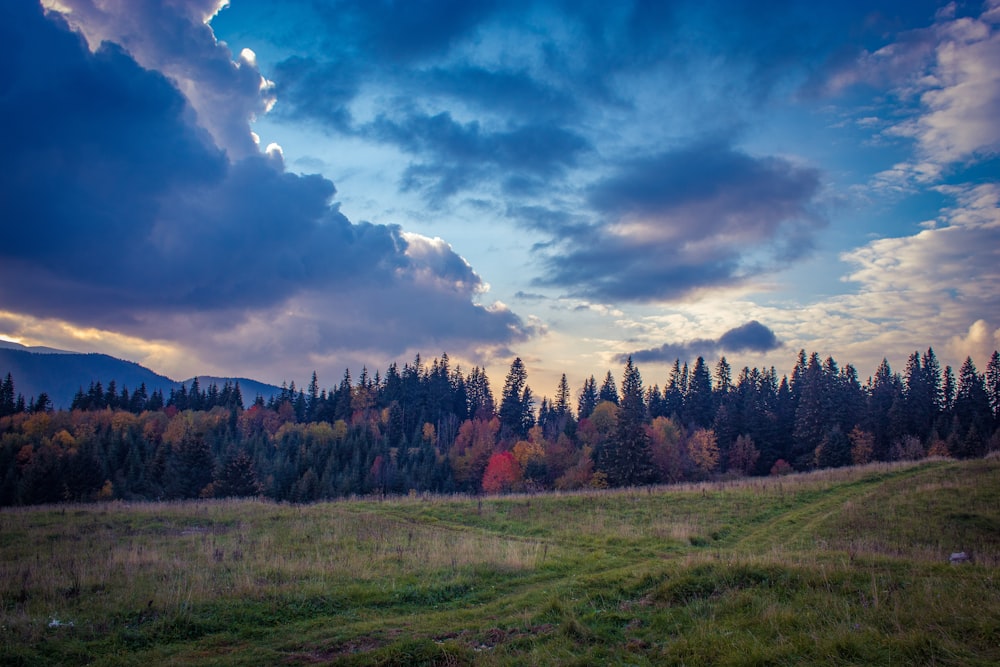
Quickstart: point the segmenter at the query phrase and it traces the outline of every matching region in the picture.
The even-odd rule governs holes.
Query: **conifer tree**
[[[512,363],[506,379],[498,414],[500,422],[500,436],[502,440],[526,439],[528,431],[534,423],[533,406],[533,399],[530,389],[526,384],[527,374],[521,358],[517,357]]]
[[[684,408],[684,392],[682,388],[680,360],[676,358],[668,379],[667,385],[664,390],[664,416],[672,418],[677,418],[682,415]]]
[[[12,375],[9,371],[1,385],[0,383],[0,417],[11,415],[15,413],[15,387]]]
[[[592,374],[590,377],[585,380],[583,386],[580,391],[577,407],[577,412],[579,419],[586,419],[590,417],[599,402],[595,378]]]
[[[229,458],[221,470],[213,486],[217,497],[247,497],[259,495],[261,490],[253,460],[248,452],[244,450]]]
[[[603,401],[608,401],[618,406],[620,400],[613,376],[609,369],[598,393],[598,402]]]
[[[656,476],[656,468],[652,459],[649,435],[646,428],[647,418],[641,375],[629,356],[623,373],[622,390],[615,435],[610,445],[603,450],[598,466],[607,476],[609,483],[614,486],[647,484],[653,482]]]
[[[707,427],[711,425],[714,417],[713,408],[712,384],[708,369],[703,357],[699,356],[696,361],[687,384],[687,391],[684,402],[686,418],[688,423],[698,427]]]
[[[984,377],[986,393],[993,419],[993,429],[1000,429],[1000,352],[995,350],[992,355],[987,365]]]

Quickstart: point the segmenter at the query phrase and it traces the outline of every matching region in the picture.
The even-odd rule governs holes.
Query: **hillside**
[[[415,496],[408,498],[297,505],[251,501],[82,505],[5,510],[0,515],[1,663],[6,664],[343,664],[347,665],[684,664],[834,665],[875,664],[994,665],[1000,663],[1000,459],[867,466],[810,474],[712,484],[582,493],[475,498]],[[969,562],[948,564],[953,552],[966,552]]]
[[[97,353],[76,353],[49,348],[27,347],[0,340],[0,379],[10,372],[14,380],[16,391],[28,400],[43,392],[47,392],[55,409],[68,409],[80,387],[86,391],[92,382],[100,382],[105,385],[111,380],[115,380],[118,388],[127,387],[131,392],[145,382],[148,393],[159,390],[166,396],[174,389],[180,387],[182,383],[157,373],[136,363]],[[280,393],[279,387],[249,379],[204,376],[198,379],[203,389],[214,383],[221,387],[228,381],[239,382],[245,404],[249,405],[259,393],[265,400]],[[192,378],[182,382],[190,387]]]
[[[126,387],[132,390],[144,383],[148,391],[160,390],[166,395],[181,384],[169,378],[158,374],[136,363],[115,358],[108,355],[95,353],[86,354],[65,352],[36,353],[32,348],[22,349],[2,348],[0,352],[0,372],[5,377],[8,372],[13,376],[16,391],[28,400],[44,391],[48,394],[55,408],[69,408],[77,391],[82,388],[85,392],[92,382],[106,383],[113,379],[119,388]]]

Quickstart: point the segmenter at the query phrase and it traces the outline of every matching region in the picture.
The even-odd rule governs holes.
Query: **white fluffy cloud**
[[[976,186],[938,188],[955,198],[955,205],[942,211],[934,226],[911,236],[878,239],[841,256],[855,268],[847,279],[860,285],[857,293],[836,299],[830,306],[848,311],[861,322],[879,323],[876,329],[883,336],[900,342],[913,341],[945,347],[959,358],[970,354],[980,360],[991,351],[988,333],[1000,324],[995,318],[1000,311],[1000,292],[995,288],[1000,282],[1000,184],[992,183]]]
[[[1000,154],[1000,66],[1000,0],[989,0],[978,17],[953,17],[953,10],[940,12],[932,27],[905,34],[899,40],[872,53],[863,54],[852,69],[833,77],[830,87],[837,89],[853,83],[888,84],[898,105],[896,112],[905,118],[884,130],[885,135],[910,138],[916,143],[913,157],[879,174],[878,182],[883,185],[903,185],[909,182],[934,183],[952,167]]]

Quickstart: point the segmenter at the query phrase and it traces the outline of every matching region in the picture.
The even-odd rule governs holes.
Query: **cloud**
[[[350,1],[328,5],[303,1],[283,3],[281,19],[290,25],[269,30],[268,39],[279,44],[283,58],[275,68],[278,118],[310,122],[326,130],[396,147],[411,159],[398,183],[402,191],[419,191],[437,205],[459,193],[484,191],[500,199],[532,203],[542,194],[577,185],[575,177],[582,169],[590,179],[597,170],[588,158],[617,160],[622,150],[634,155],[637,139],[622,147],[623,136],[641,130],[640,145],[658,141],[657,132],[684,132],[681,122],[704,132],[732,131],[787,82],[818,65],[844,28],[839,12],[820,7],[801,9],[787,5],[748,8],[736,2],[620,3],[614,6],[558,0],[458,3],[448,0],[394,4],[389,12],[381,3]],[[252,0],[230,11],[246,13],[258,22],[278,23]],[[659,110],[660,99],[675,97],[685,101]]]
[[[137,3],[126,0],[42,0],[43,5],[57,9],[69,24],[84,35],[93,51],[98,51],[103,41],[120,45],[141,67],[161,72],[182,92],[196,115],[198,124],[210,133],[215,143],[236,159],[255,155],[257,150],[248,124],[259,114],[265,113],[274,102],[273,85],[261,75],[251,51],[245,51],[236,58],[216,41],[207,21],[226,3],[220,0],[153,0]]]
[[[956,16],[953,4],[938,13],[932,26],[900,32],[893,41],[871,52],[865,51],[830,74],[825,83],[828,93],[839,93],[858,84],[888,90],[886,117],[900,118],[881,131],[883,137],[902,138],[913,140],[914,156],[877,175],[876,185],[900,188],[911,183],[938,183],[949,170],[996,156],[1000,151],[1000,128],[995,120],[1000,114],[1000,73],[995,65],[1000,59],[1000,2],[989,0],[978,16]]]
[[[991,319],[1000,309],[1000,198],[1000,184],[990,183],[981,185],[940,186],[938,190],[952,199],[955,204],[942,210],[934,225],[910,236],[877,239],[842,255],[842,259],[854,268],[845,280],[857,283],[858,292],[836,299],[833,305],[857,319],[859,331],[863,322],[876,323],[880,331],[911,347],[931,342],[943,348],[948,335],[963,331],[962,339],[954,339],[952,347],[973,350],[975,345],[966,345],[962,340],[983,340],[981,336],[964,335],[976,321]]]
[[[717,346],[724,350],[734,352],[766,352],[779,348],[781,344],[772,330],[754,320],[728,331],[719,338]]]
[[[551,125],[525,125],[503,130],[487,130],[476,121],[463,124],[455,121],[447,111],[433,116],[415,113],[397,121],[381,116],[363,132],[379,140],[397,145],[406,152],[417,156],[418,160],[404,171],[403,190],[426,190],[432,201],[439,201],[459,191],[510,172],[529,178],[547,178],[561,174],[564,169],[574,164],[579,154],[588,149],[588,142],[578,135]]]
[[[726,353],[754,352],[763,353],[778,349],[783,345],[771,329],[755,320],[724,332],[718,339],[696,339],[681,343],[666,343],[656,348],[635,351],[628,355],[621,355],[622,362],[629,355],[637,363],[671,362],[677,359],[685,361],[692,360],[700,356],[709,360],[716,355]]]
[[[775,157],[753,157],[722,142],[703,142],[654,155],[630,160],[619,165],[617,172],[594,185],[588,199],[601,220],[583,232],[574,222],[573,233],[559,238],[555,249],[546,249],[543,261],[546,273],[537,284],[566,288],[571,295],[594,299],[646,301],[676,300],[700,288],[737,285],[760,272],[803,255],[810,247],[812,234],[824,223],[812,203],[821,188],[818,171]]]
[[[218,137],[177,79],[141,65],[116,43],[103,41],[94,50],[55,12],[44,13],[27,3],[5,3],[0,11],[0,33],[11,63],[0,100],[0,123],[21,129],[6,144],[6,176],[0,183],[0,217],[4,240],[0,248],[0,308],[36,318],[52,318],[84,327],[186,344],[197,354],[209,351],[235,363],[259,343],[246,337],[252,331],[273,350],[297,356],[355,349],[394,351],[447,344],[453,352],[505,345],[531,337],[533,329],[507,308],[477,303],[487,286],[467,262],[443,241],[405,232],[393,225],[353,224],[334,205],[335,185],[319,175],[301,176],[285,172],[277,150],[240,156],[216,143]],[[122,12],[130,47],[143,52],[143,22],[159,14]],[[190,78],[198,99],[219,99],[229,86],[225,78]],[[201,41],[203,24],[186,20],[183,13],[171,23],[191,29],[178,35],[179,58],[190,56],[184,36]],[[74,3],[74,26],[94,15],[103,21],[111,3],[102,3],[99,15],[78,10]],[[201,3],[199,17],[211,9],[211,3]],[[170,3],[186,11],[193,3]],[[110,18],[94,34],[105,34]],[[240,125],[249,138],[248,118]]]
[[[948,341],[947,350],[954,359],[963,359],[967,357],[980,360],[980,364],[991,357],[993,351],[1000,349],[1000,328],[991,331],[991,325],[986,321],[981,319],[972,323],[965,335],[955,335]]]

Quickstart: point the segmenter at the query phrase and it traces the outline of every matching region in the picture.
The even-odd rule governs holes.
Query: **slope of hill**
[[[38,353],[31,348],[18,349],[4,348],[0,350],[0,375],[11,374],[15,384],[15,391],[29,400],[43,392],[48,393],[54,408],[69,408],[76,393],[80,388],[87,389],[92,382],[106,383],[115,379],[119,390],[125,386],[131,391],[145,383],[148,392],[159,390],[168,396],[170,390],[180,386],[178,382],[154,372],[136,363],[115,358],[108,355],[95,353],[85,354],[65,352]]]
[[[27,347],[6,341],[0,341],[0,380],[10,372],[15,384],[15,392],[24,396],[27,402],[43,392],[48,394],[54,408],[68,410],[78,389],[86,391],[92,382],[100,382],[105,385],[111,380],[115,380],[119,392],[126,386],[131,392],[145,382],[148,393],[159,389],[165,396],[183,384],[190,387],[192,379],[180,382],[159,374],[137,363],[97,353],[78,353],[46,348]],[[203,390],[213,383],[221,387],[227,382],[239,382],[245,406],[251,404],[258,394],[266,400],[280,393],[280,387],[245,378],[234,378],[199,376],[199,383]]]

